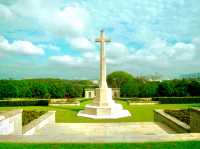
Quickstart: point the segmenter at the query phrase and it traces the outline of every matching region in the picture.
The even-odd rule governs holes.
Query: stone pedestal
[[[79,112],[78,115],[79,116],[80,116],[97,119],[111,119],[120,118],[124,117],[131,116],[131,115],[128,110],[124,110],[122,106],[122,105],[115,103],[113,99],[112,98],[112,92],[111,88],[97,88],[96,91],[96,97],[93,102],[93,103],[86,105],[85,109]]]

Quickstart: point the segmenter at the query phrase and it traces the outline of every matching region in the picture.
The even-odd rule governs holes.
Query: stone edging
[[[151,105],[158,104],[160,103],[156,101],[154,102],[129,102],[129,105]]]
[[[7,135],[12,134],[17,135],[21,135],[22,131],[22,111],[23,111],[22,109],[18,109],[18,110],[5,111],[1,111],[0,114],[1,117],[0,122],[0,135]]]
[[[21,114],[23,110],[21,109],[16,110],[4,111],[2,111],[0,113],[0,114],[3,118],[4,116],[4,119],[14,116],[18,114]]]
[[[164,123],[173,129],[178,133],[186,133],[190,132],[190,126],[182,122],[176,118],[164,112],[164,110],[154,110],[154,121]]]
[[[190,112],[190,122],[191,132],[196,132],[197,133],[198,132],[199,134],[200,130],[200,108],[194,107],[196,108],[192,108]]]
[[[200,108],[193,107],[192,110],[200,113]]]
[[[54,124],[55,122],[55,112],[57,111],[48,111],[47,113],[41,116],[37,119],[34,120],[28,124],[24,126],[22,131],[23,133],[23,135],[32,135],[36,132],[35,131],[47,125],[48,124]]]
[[[49,106],[80,106],[80,103],[76,103],[68,104],[62,103],[59,103],[55,104],[49,104]]]

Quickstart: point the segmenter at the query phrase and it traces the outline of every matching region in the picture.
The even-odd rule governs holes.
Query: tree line
[[[0,98],[66,98],[71,97],[69,98],[77,97],[81,97],[83,96],[84,88],[85,88],[92,85],[92,82],[90,81],[85,80],[81,81],[75,80],[70,80],[50,79],[30,79],[28,80],[0,80]]]
[[[110,73],[107,77],[108,86],[112,88],[120,88],[122,98],[123,97],[175,97],[196,96],[200,96],[200,79],[180,79],[161,81],[148,81],[147,79],[140,77],[135,77],[130,74],[126,72],[120,71]],[[25,80],[0,80],[0,98],[63,98],[84,97],[84,88],[92,88],[97,87],[91,81],[87,80],[72,80],[50,79],[29,79]]]
[[[135,77],[130,74],[126,72],[121,71],[117,71],[112,73],[108,75],[107,80],[108,83],[111,88],[120,88],[122,98],[123,97],[175,97],[196,96],[200,96],[200,79],[176,79],[172,80],[154,81],[150,81],[145,79],[141,77]]]

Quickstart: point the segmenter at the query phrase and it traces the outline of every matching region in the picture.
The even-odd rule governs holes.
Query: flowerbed
[[[29,123],[35,119],[39,118],[40,116],[46,113],[46,111],[23,111],[22,114],[22,124],[23,126]]]
[[[189,125],[190,123],[190,110],[189,109],[185,109],[183,110],[165,110],[164,112],[176,118],[185,123]]]

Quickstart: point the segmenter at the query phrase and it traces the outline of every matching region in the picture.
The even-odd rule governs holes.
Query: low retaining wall
[[[155,122],[159,122],[163,123],[168,126],[174,130],[178,133],[186,133],[190,132],[190,126],[182,122],[176,118],[171,116],[168,114],[163,111],[165,110],[154,110],[154,120]]]
[[[153,105],[158,104],[160,103],[156,101],[152,101],[146,102],[148,101],[144,102],[129,102],[129,105]]]
[[[200,132],[200,109],[194,108],[191,109],[190,122],[191,132]]]
[[[17,135],[21,135],[22,133],[22,111],[24,110],[11,110],[13,111],[1,112],[0,113],[0,135],[10,135],[8,134]]]
[[[80,106],[80,101],[76,101],[70,102],[71,99],[50,99],[50,104],[48,105],[53,106]]]
[[[57,111],[48,111],[47,113],[41,116],[37,119],[34,120],[28,124],[23,127],[23,135],[32,135],[36,132],[35,131],[47,125],[48,124],[55,124],[55,112]]]

